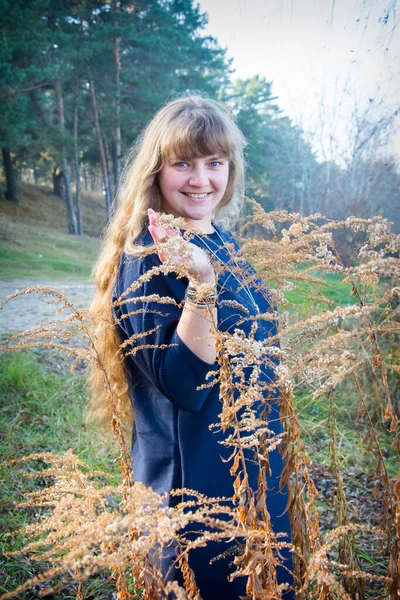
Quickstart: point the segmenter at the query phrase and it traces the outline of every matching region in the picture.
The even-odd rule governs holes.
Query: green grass
[[[368,423],[360,424],[357,412],[360,399],[347,383],[337,389],[334,400],[336,421],[338,429],[336,451],[342,462],[347,473],[372,473],[377,464],[372,453],[366,450],[363,440],[369,428]],[[312,458],[317,464],[328,467],[330,463],[329,440],[329,424],[330,406],[328,398],[324,396],[314,399],[307,393],[299,391],[296,395],[295,402],[301,428],[302,437],[309,451]],[[379,418],[374,418],[374,426],[378,435],[379,442],[390,478],[398,474],[398,464],[392,447],[393,437]]]
[[[337,389],[334,400],[336,421],[336,454],[347,504],[347,516],[351,522],[378,526],[383,516],[382,489],[376,499],[371,493],[377,480],[376,471],[376,459],[372,453],[367,450],[363,441],[369,428],[368,422],[360,423],[357,413],[358,399],[355,391],[347,385]],[[312,476],[319,493],[316,503],[322,533],[331,530],[336,524],[335,510],[335,501],[337,493],[337,481],[332,462],[331,449],[329,445],[330,433],[329,417],[330,413],[329,399],[325,396],[315,399],[311,398],[309,392],[298,390],[295,400],[296,410],[299,420],[302,438],[313,464]],[[379,538],[372,534],[365,534],[358,532],[356,536],[356,553],[362,570],[373,575],[387,575],[388,558],[385,547],[381,547]],[[393,479],[398,477],[398,464],[392,444],[393,437],[379,420],[374,420],[374,426],[377,433],[389,478]],[[375,599],[383,596],[382,584],[376,582],[368,581],[366,585],[365,599]],[[338,560],[337,548],[333,547],[329,554],[331,560]]]
[[[87,280],[90,276],[92,266],[100,246],[100,236],[105,224],[106,215],[104,197],[101,193],[84,193],[82,199],[83,236],[75,236],[68,234],[66,204],[54,195],[51,188],[24,183],[19,183],[20,201],[15,203],[0,199],[0,278],[4,280],[26,279],[39,281],[68,279]]]
[[[38,226],[33,227],[23,223],[12,223],[7,220],[0,225],[0,278],[5,281],[18,279],[41,280],[60,280],[64,279],[83,280],[89,280],[92,267],[99,249],[100,241],[96,238],[71,236],[62,232]]]
[[[305,315],[309,314],[311,309],[321,312],[329,307],[353,305],[355,301],[351,294],[351,284],[342,284],[342,278],[339,274],[331,273],[327,273],[323,274],[319,273],[321,281],[318,287],[308,282],[295,282],[295,289],[285,293],[285,297],[288,301],[291,312],[300,312]],[[316,299],[310,299],[313,295]]]
[[[30,351],[11,354],[0,353],[0,423],[2,464],[0,468],[0,532],[0,549],[2,553],[19,550],[23,542],[22,536],[14,534],[36,518],[38,513],[32,508],[17,508],[17,504],[23,502],[28,492],[39,489],[48,484],[45,474],[38,479],[25,478],[33,469],[33,465],[28,463],[7,464],[13,460],[17,460],[32,453],[49,452],[60,454],[71,448],[75,454],[92,468],[102,470],[112,475],[112,481],[120,482],[119,466],[113,461],[118,454],[117,446],[111,436],[100,432],[93,427],[87,428],[84,423],[84,410],[87,403],[87,392],[85,388],[85,372],[71,374],[68,369],[68,361],[64,356],[44,351]],[[4,557],[0,561],[0,594],[9,591],[46,568],[44,563],[34,563],[28,557],[20,556],[10,558]],[[90,579],[86,584],[85,599],[105,600],[112,597],[111,585],[102,575]],[[76,598],[73,584],[52,599]],[[24,598],[38,598],[36,593],[26,592]]]

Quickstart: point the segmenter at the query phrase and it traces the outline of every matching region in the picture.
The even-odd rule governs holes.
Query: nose
[[[194,166],[192,170],[190,175],[189,184],[195,187],[204,187],[209,184],[209,180],[207,170],[205,165],[198,164]]]

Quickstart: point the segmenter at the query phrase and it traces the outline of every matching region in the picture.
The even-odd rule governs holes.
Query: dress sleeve
[[[199,391],[195,388],[206,383],[211,383],[214,378],[206,379],[207,374],[218,370],[218,364],[209,364],[198,357],[180,338],[177,332],[177,326],[183,310],[178,305],[183,299],[186,286],[184,280],[179,280],[172,274],[155,274],[146,280],[134,291],[126,292],[130,287],[153,268],[158,268],[161,264],[157,255],[153,254],[140,258],[123,255],[113,300],[119,299],[119,305],[115,309],[115,315],[124,340],[132,340],[126,346],[127,364],[132,360],[155,387],[160,392],[179,409],[190,412],[199,412],[213,388],[209,386]],[[163,303],[162,298],[171,298],[174,303]],[[161,299],[155,298],[146,298],[155,295]]]

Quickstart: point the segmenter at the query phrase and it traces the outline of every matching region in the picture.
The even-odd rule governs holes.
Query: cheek
[[[162,196],[166,196],[170,193],[173,188],[173,179],[171,178],[171,174],[167,172],[161,172],[159,178],[159,185]]]
[[[179,190],[182,185],[182,178],[179,173],[173,172],[162,173],[160,179],[160,184],[161,190],[168,191],[174,191]]]
[[[168,177],[166,176],[165,172],[161,171],[159,174],[158,180],[159,182],[159,186],[161,190],[165,189],[167,186],[168,181]]]
[[[224,174],[224,175],[225,176],[221,177],[220,184],[220,190],[224,192],[225,194],[225,191],[228,185],[229,177],[229,171],[227,170]]]

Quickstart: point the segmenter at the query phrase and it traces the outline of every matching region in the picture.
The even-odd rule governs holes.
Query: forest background
[[[330,218],[341,218],[351,215],[366,217],[381,214],[399,226],[399,181],[395,156],[385,155],[385,145],[396,124],[397,110],[376,111],[375,106],[358,107],[354,115],[351,147],[343,151],[340,162],[318,158],[309,134],[283,114],[272,92],[272,82],[258,75],[246,80],[233,78],[232,62],[214,38],[203,34],[208,17],[190,0],[163,2],[38,2],[3,2],[1,61],[2,109],[0,117],[0,132],[6,188],[3,183],[2,197],[15,202],[18,198],[16,180],[53,184],[55,194],[62,198],[68,209],[68,232],[79,235],[85,231],[81,203],[81,189],[104,192],[107,216],[119,180],[123,156],[159,106],[172,97],[197,90],[223,102],[230,108],[247,139],[247,195],[257,200],[266,210],[285,209],[305,215],[320,212]],[[335,127],[321,106],[320,126],[334,143]]]
[[[34,283],[65,281],[87,282],[102,232],[110,216],[125,154],[160,105],[181,94],[198,91],[223,102],[231,111],[246,137],[247,195],[257,201],[265,211],[283,210],[304,217],[320,212],[329,219],[345,219],[353,215],[367,220],[379,215],[391,221],[396,232],[400,229],[400,176],[397,157],[387,154],[387,141],[394,129],[399,110],[377,111],[367,104],[354,112],[352,143],[340,162],[318,156],[309,133],[285,115],[273,93],[273,82],[262,76],[235,80],[231,61],[215,39],[204,33],[207,17],[192,0],[83,1],[39,0],[0,1],[0,93],[1,97],[0,132],[3,166],[0,181],[0,270],[3,280]],[[91,465],[116,474],[113,441],[85,429],[82,414],[87,398],[83,372],[73,376],[67,373],[68,360],[57,353],[38,350],[0,357],[3,449],[8,461],[36,451],[63,451],[71,448]],[[353,430],[358,404],[346,386],[337,398],[340,427],[340,448],[344,458],[349,497],[362,519],[381,506],[369,494],[375,483],[370,459]],[[324,497],[333,498],[336,484],[329,469],[328,407],[319,401],[301,406],[302,428],[317,466],[315,476]],[[20,479],[25,467],[2,470],[1,534],[16,530],[38,514],[32,508],[24,512],[15,508],[26,493],[46,485],[45,478],[34,483]],[[26,558],[3,561],[1,590],[4,594],[41,569]],[[335,242],[344,265],[354,265],[356,248],[364,241],[363,234],[349,228],[335,232]],[[351,295],[351,288],[332,278],[326,294],[344,307]],[[107,583],[104,577],[90,581],[85,593],[88,597],[107,598]],[[313,308],[305,293],[292,292],[291,303],[303,316]],[[384,573],[384,561],[376,566],[373,545],[362,545],[366,563],[374,562],[374,573]],[[400,406],[398,376],[390,380],[395,408]],[[383,445],[391,474],[397,469],[390,459],[390,444],[383,431]],[[371,410],[378,423],[383,414],[377,399]],[[329,118],[320,107],[321,130],[329,128]],[[320,505],[322,520],[331,521],[330,509]],[[59,415],[59,397],[68,403],[68,410]],[[246,230],[262,238],[263,232],[254,225]],[[17,537],[10,546],[18,550],[23,538]],[[251,208],[247,205],[242,216],[251,220]],[[32,588],[26,597],[36,597],[39,589]],[[9,551],[10,539],[3,538],[3,548]],[[393,359],[399,350],[388,347]],[[311,291],[305,284],[301,292]]]

